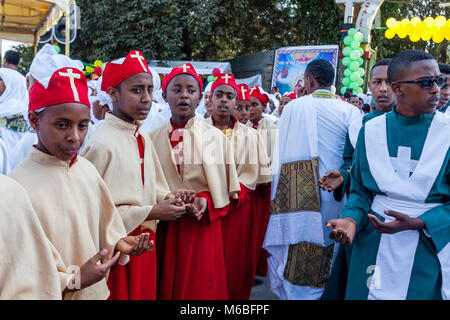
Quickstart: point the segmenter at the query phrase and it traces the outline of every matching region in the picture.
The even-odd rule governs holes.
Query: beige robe
[[[119,211],[128,234],[135,230],[140,224],[143,229],[149,228],[156,233],[156,220],[146,220],[154,205],[158,202],[165,199],[170,190],[158,159],[157,153],[148,133],[139,131],[144,141],[144,184],[142,183],[141,164],[142,163],[135,134],[140,122],[136,125],[128,123],[111,114],[106,114],[105,120],[97,128],[84,148],[81,154],[93,163],[108,186],[113,196],[114,202]]]
[[[268,153],[268,157],[271,164],[272,163],[273,155],[275,151],[274,149],[276,140],[278,139],[278,128],[276,124],[267,119],[263,117],[258,123],[257,132],[261,137]],[[253,128],[253,123],[249,120],[246,125]]]
[[[234,156],[234,160],[239,181],[241,183],[247,188],[251,190],[255,190],[257,184],[267,183],[271,183],[271,171],[266,149],[261,136],[257,134],[257,131],[237,121],[236,121],[233,128],[230,140],[232,147]],[[204,120],[206,122],[212,125],[212,119],[211,117]]]
[[[62,299],[59,278],[50,243],[47,238],[34,210],[29,197],[23,187],[10,178],[0,175],[0,192],[1,196],[0,219],[0,300],[16,300],[20,299],[37,300]]]
[[[10,175],[14,179],[25,188],[29,195],[33,206],[47,236],[54,248],[54,253],[60,278],[61,292],[68,286],[72,279],[74,272],[102,249],[114,249],[119,240],[127,235],[123,223],[117,210],[114,205],[111,194],[95,168],[89,161],[79,155],[71,167],[68,162],[42,152],[33,147],[28,156]],[[109,294],[105,278],[93,285],[82,290],[65,293],[64,299],[107,299]]]
[[[192,118],[187,123],[183,131],[183,141],[173,150],[169,139],[169,135],[172,131],[172,126],[170,122],[156,129],[150,133],[168,183],[172,190],[183,188],[192,189],[196,192],[209,191],[211,194],[215,208],[222,208],[229,204],[229,197],[236,198],[240,189],[239,182],[234,165],[234,157],[232,147],[223,133],[219,130],[203,120],[199,120]],[[180,164],[181,174],[178,172],[177,165]],[[173,133],[172,139],[176,138],[176,132]]]

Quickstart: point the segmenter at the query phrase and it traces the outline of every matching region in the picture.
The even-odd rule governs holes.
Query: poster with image
[[[303,82],[304,72],[308,63],[317,59],[327,59],[333,66],[336,74],[338,59],[338,45],[319,45],[317,46],[306,46],[286,47],[278,48],[275,53],[275,58],[272,76],[272,87],[278,87],[281,94],[293,91],[303,86]]]

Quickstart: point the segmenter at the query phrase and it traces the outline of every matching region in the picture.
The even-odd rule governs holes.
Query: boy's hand
[[[353,219],[349,218],[345,218],[341,219],[334,219],[327,222],[327,228],[334,227],[329,236],[330,239],[335,239],[335,241],[344,244],[351,244],[354,238],[356,231],[356,223]]]
[[[197,221],[200,221],[207,208],[207,199],[202,197],[195,197],[195,199],[192,204],[186,206],[188,215],[193,217],[197,219]]]
[[[183,203],[188,204],[186,203],[191,203],[194,201],[195,197],[195,191],[193,190],[183,189],[180,189],[173,191],[166,196],[166,199],[180,199]]]
[[[118,261],[120,255],[120,251],[115,254],[113,249],[110,250],[104,249],[100,251],[90,259],[80,268],[80,272],[73,277],[80,277],[80,288],[66,288],[63,292],[70,292],[83,289],[92,285],[103,279],[107,274],[110,268]],[[100,260],[102,264],[97,264]]]
[[[171,198],[173,199],[168,199],[158,202],[152,209],[146,220],[152,220],[156,219],[164,221],[173,221],[180,220],[185,217],[186,213],[186,206],[181,199]]]
[[[320,180],[319,178],[319,187],[325,191],[331,192],[332,191],[336,189],[340,186],[341,186],[344,181],[344,179],[340,171],[335,169],[336,170],[331,170],[326,173]]]
[[[377,232],[382,233],[391,234],[407,230],[419,230],[425,227],[424,221],[419,218],[412,218],[407,215],[395,211],[387,210],[383,212],[387,215],[395,218],[395,220],[391,222],[381,222],[378,218],[371,214],[368,214],[368,218]]]
[[[137,236],[128,236],[123,238],[119,240],[115,248],[116,250],[121,252],[121,253],[126,255],[137,256],[145,252],[150,252],[154,249],[154,244],[153,240],[149,242],[149,233],[143,233]]]

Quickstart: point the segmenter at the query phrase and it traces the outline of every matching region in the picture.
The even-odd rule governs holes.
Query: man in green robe
[[[450,185],[449,147],[450,143],[450,117],[435,110],[439,102],[439,89],[445,85],[446,79],[442,76],[434,56],[421,51],[409,50],[399,53],[388,66],[388,80],[396,97],[397,105],[394,111],[368,121],[360,130],[351,171],[351,192],[342,219],[334,219],[327,222],[327,227],[332,228],[330,238],[343,244],[353,244],[345,299],[450,299],[450,207],[449,203]]]

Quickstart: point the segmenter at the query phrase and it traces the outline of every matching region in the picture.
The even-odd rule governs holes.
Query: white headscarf
[[[62,54],[58,54],[53,46],[49,44],[45,44],[43,48],[38,52],[34,58],[30,67],[30,74],[46,88],[51,77],[55,71],[61,68],[68,67],[75,68],[81,71],[85,68],[82,62],[78,60],[74,60]]]
[[[269,109],[269,113],[270,113],[278,117],[279,117],[278,112],[278,108],[280,103],[279,101],[274,94],[269,94],[269,100],[273,102],[275,107],[273,111],[270,110],[270,101],[268,104]]]
[[[28,110],[28,94],[26,86],[24,82],[23,76],[18,72],[14,70],[7,68],[0,68],[0,77],[3,81],[5,85],[5,89],[0,98],[0,117],[8,116],[18,114],[22,114],[25,116]]]
[[[107,105],[112,112],[113,108],[113,101],[110,95],[106,92],[101,90],[102,81],[102,77],[101,77],[97,80],[96,85],[97,96],[93,99],[92,103],[96,102],[94,101],[99,101],[100,104],[104,106],[105,105]]]
[[[203,92],[203,95],[201,100],[195,111],[195,112],[204,116],[206,113],[207,112],[204,101],[205,99],[205,92],[211,91],[212,86],[213,82],[209,82],[205,88]]]

